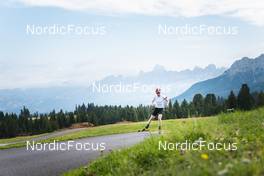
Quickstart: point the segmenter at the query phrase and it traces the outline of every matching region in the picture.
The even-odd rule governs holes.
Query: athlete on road
[[[146,126],[145,127],[142,131],[144,131],[148,129],[153,118],[158,117],[158,125],[159,133],[161,133],[161,126],[162,114],[163,110],[167,104],[168,102],[168,101],[167,97],[162,96],[161,93],[161,89],[157,88],[155,92],[156,94],[152,101],[152,104],[155,108],[150,117],[148,121]]]

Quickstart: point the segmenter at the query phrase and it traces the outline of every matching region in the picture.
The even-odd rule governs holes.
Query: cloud
[[[12,2],[19,2],[31,6],[52,6],[62,8],[69,10],[92,11],[106,13],[116,13],[118,14],[127,13],[160,16],[171,16],[176,17],[180,16],[185,17],[193,17],[210,15],[214,15],[236,17],[256,25],[260,26],[264,26],[264,1],[258,0],[223,0],[219,1],[211,0],[73,0],[12,0]]]

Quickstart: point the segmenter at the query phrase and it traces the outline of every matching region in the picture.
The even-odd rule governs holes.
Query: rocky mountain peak
[[[260,69],[264,69],[264,54],[262,54],[258,57],[254,58],[243,57],[242,59],[236,61],[231,65],[230,69],[228,69],[226,73],[231,75],[236,74],[240,72],[243,72],[256,71]]]

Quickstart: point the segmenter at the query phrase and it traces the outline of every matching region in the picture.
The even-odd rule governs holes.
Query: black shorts
[[[153,116],[157,116],[158,114],[162,114],[163,110],[163,108],[155,108],[152,114]]]

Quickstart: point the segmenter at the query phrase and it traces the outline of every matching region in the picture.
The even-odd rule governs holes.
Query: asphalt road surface
[[[0,176],[53,176],[60,175],[65,172],[71,169],[77,168],[85,165],[91,161],[95,159],[101,155],[104,155],[112,150],[115,150],[130,146],[139,142],[151,134],[147,132],[142,132],[140,133],[136,133],[120,134],[103,136],[86,138],[72,141],[71,143],[65,142],[55,143],[63,146],[59,149],[63,149],[61,150],[54,150],[54,145],[50,146],[36,145],[34,147],[38,146],[33,151],[33,144],[31,143],[27,151],[27,147],[20,148],[16,148],[4,150],[0,150]],[[105,149],[102,153],[100,150],[105,148]],[[36,149],[41,149],[42,146],[42,150],[36,151]],[[66,149],[65,151],[62,150]]]

